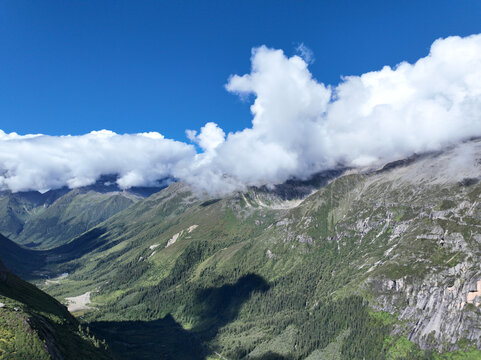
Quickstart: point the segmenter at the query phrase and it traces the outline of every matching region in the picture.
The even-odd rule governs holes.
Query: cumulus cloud
[[[201,130],[199,134],[194,130],[186,130],[186,134],[189,139],[193,142],[198,144],[204,152],[211,152],[225,141],[225,134],[223,130],[216,124],[212,122],[208,122]]]
[[[110,131],[102,130],[79,136],[58,136],[32,135],[20,136],[14,133],[6,134],[0,130],[0,190],[9,189],[13,191],[38,190],[43,191],[53,188],[68,186],[72,188],[93,184],[101,175],[112,174],[119,174],[118,183],[121,188],[128,188],[133,186],[152,185],[158,180],[172,175],[174,167],[181,165],[183,161],[191,162],[195,154],[195,149],[190,145],[164,138],[161,134],[155,132],[126,135],[120,135]]]
[[[364,166],[409,156],[413,153],[435,150],[473,136],[481,136],[481,34],[463,38],[457,37],[436,40],[431,47],[430,53],[413,64],[405,63],[357,76],[345,76],[338,86],[325,85],[312,77],[307,65],[312,59],[305,47],[297,49],[299,55],[288,56],[282,51],[261,46],[252,51],[250,74],[230,76],[226,90],[243,98],[254,94],[252,127],[227,135],[216,123],[208,122],[200,131],[186,130],[187,137],[202,150],[197,153],[193,145],[167,139],[158,133],[119,135],[105,130],[80,136],[52,136],[7,134],[0,131],[0,188],[13,190],[44,189],[66,185],[73,187],[90,184],[102,174],[118,173],[121,187],[153,184],[159,178],[171,176],[187,182],[197,189],[211,193],[226,193],[252,185],[275,184],[291,178],[307,178],[317,172],[338,166]]]
[[[428,55],[413,64],[402,63],[393,68],[386,66],[380,70],[357,76],[345,76],[337,87],[330,87],[316,81],[308,70],[306,61],[297,55],[288,57],[280,50],[261,47],[253,50],[251,73],[241,76],[232,76],[226,86],[227,90],[241,96],[252,94],[256,97],[251,109],[253,116],[252,127],[239,132],[228,134],[226,141],[216,148],[217,155],[204,167],[209,176],[199,181],[203,172],[196,174],[198,186],[211,187],[213,183],[207,181],[215,174],[219,177],[230,178],[227,187],[278,183],[292,177],[307,178],[314,173],[340,165],[349,166],[365,166],[378,162],[402,158],[416,152],[436,150],[469,137],[481,135],[481,34],[464,38],[452,37],[435,41]]]

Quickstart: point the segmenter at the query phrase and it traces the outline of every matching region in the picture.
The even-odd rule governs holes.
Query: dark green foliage
[[[224,270],[221,275],[206,268],[200,277],[201,283],[194,283],[186,280],[194,267],[213,252],[214,246],[200,240],[189,244],[177,259],[169,275],[156,286],[125,296],[123,301],[110,304],[104,308],[107,313],[118,314],[123,317],[151,319],[148,324],[155,324],[156,320],[171,313],[184,322],[195,324],[193,329],[189,333],[204,346],[208,345],[221,328],[223,338],[234,338],[241,329],[227,325],[236,319],[245,324],[246,328],[259,327],[269,329],[273,336],[293,323],[298,330],[292,351],[288,356],[272,353],[263,354],[261,358],[283,358],[302,359],[316,349],[324,348],[346,329],[352,329],[352,336],[347,338],[342,348],[343,354],[353,359],[372,358],[383,358],[383,342],[390,332],[390,327],[377,322],[370,317],[367,304],[360,296],[353,296],[339,300],[327,298],[312,308],[305,304],[317,290],[312,284],[322,284],[326,291],[341,285],[330,279],[331,272],[337,267],[336,258],[340,255],[326,244],[323,252],[305,258],[303,265],[269,284],[261,276],[250,274],[241,275],[249,268],[236,267],[229,271]],[[254,343],[247,347],[239,346],[225,352],[230,359],[240,359],[251,352],[255,347]],[[161,321],[163,330],[162,336],[168,344],[176,342],[169,336],[165,334],[165,318]],[[219,284],[217,287],[203,288],[202,283]],[[176,326],[172,334],[179,332],[180,327]],[[363,338],[369,334],[369,341],[363,342]],[[256,267],[256,263],[251,263],[249,267]],[[106,331],[105,322],[101,327]]]
[[[91,326],[100,334],[108,340],[117,356],[121,359],[151,359],[154,355],[165,360],[184,359],[204,359],[206,355],[210,353],[208,346],[208,341],[213,339],[221,327],[235,319],[242,304],[255,292],[265,292],[268,288],[268,284],[260,277],[249,273],[234,284],[227,284],[217,288],[202,289],[198,291],[194,302],[198,305],[197,309],[201,312],[199,316],[202,320],[197,327],[189,331],[183,329],[181,325],[169,314],[160,319],[150,321],[92,322]],[[150,347],[145,346],[150,343]]]
[[[109,344],[116,359],[123,360],[144,360],[152,359],[175,360],[179,359],[188,360],[199,360],[205,357],[206,350],[199,340],[196,336],[186,331],[169,315],[161,319],[150,321],[124,321],[94,322],[89,325],[102,337],[108,339]]]

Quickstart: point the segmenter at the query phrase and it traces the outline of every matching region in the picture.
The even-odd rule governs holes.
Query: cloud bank
[[[63,186],[75,187],[91,184],[102,174],[119,173],[119,186],[124,187],[150,185],[160,178],[171,176],[187,182],[197,189],[211,193],[226,193],[253,185],[276,184],[291,178],[307,178],[317,172],[338,166],[363,166],[408,156],[415,152],[433,151],[473,136],[481,136],[481,34],[463,38],[457,37],[436,40],[431,46],[430,53],[413,64],[403,62],[393,68],[387,67],[358,76],[345,76],[339,85],[332,87],[315,80],[308,69],[308,59],[296,55],[289,57],[282,51],[263,46],[252,50],[250,74],[231,76],[226,86],[227,91],[242,97],[254,95],[252,127],[228,135],[215,123],[209,122],[198,131],[186,130],[187,137],[202,150],[197,153],[194,145],[168,139],[157,133],[120,135],[104,130],[80,136],[52,136],[6,134],[0,131],[0,188],[15,191],[32,189],[41,190]]]
[[[129,135],[119,135],[111,131],[103,130],[80,136],[58,136],[33,135],[21,136],[14,133],[6,134],[0,130],[0,189],[16,191],[37,190],[41,191],[66,186],[73,188],[92,184],[102,175],[118,174],[118,183],[120,187],[125,188],[136,186],[154,185],[156,180],[171,176],[175,167],[181,165],[184,159],[193,158],[195,151],[194,146],[164,138],[161,134],[154,132]]]

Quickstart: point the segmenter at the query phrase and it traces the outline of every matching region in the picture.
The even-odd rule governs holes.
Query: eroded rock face
[[[441,222],[445,228],[435,225],[430,228],[432,217],[422,227],[420,218],[415,218],[411,223],[419,225],[405,227],[400,235],[400,241],[404,240],[414,248],[427,244],[436,245],[433,249],[434,254],[426,253],[424,260],[419,254],[397,251],[396,247],[384,254],[390,258],[386,263],[406,262],[408,255],[412,261],[404,266],[423,270],[417,271],[406,271],[411,273],[400,278],[391,277],[387,271],[380,270],[378,275],[370,277],[366,282],[367,287],[375,294],[374,305],[376,309],[396,314],[403,323],[404,331],[408,328],[407,335],[408,339],[417,343],[424,349],[453,350],[457,348],[456,343],[462,339],[466,339],[481,347],[481,269],[479,265],[479,254],[476,229],[462,229],[466,226],[457,219],[456,213],[452,212],[446,222]],[[447,226],[471,234],[468,242],[459,231],[448,232]],[[398,332],[403,331],[399,325]]]
[[[425,349],[454,350],[460,340],[467,339],[481,349],[481,188],[478,181],[462,181],[462,177],[476,179],[481,178],[481,141],[469,144],[473,150],[469,165],[459,168],[460,162],[456,160],[456,150],[432,157],[427,157],[406,166],[367,176],[362,188],[352,190],[350,208],[342,218],[346,220],[335,225],[337,231],[342,224],[359,243],[359,267],[365,271],[365,282],[361,287],[373,296],[372,305],[375,309],[390,312],[400,320],[395,331],[404,334]],[[342,245],[343,237],[333,236]],[[383,256],[377,255],[382,251]]]
[[[467,270],[468,264],[463,262],[448,270],[426,277],[421,281],[410,278],[403,278],[396,280],[384,280],[379,282],[373,279],[369,280],[372,287],[378,295],[376,299],[376,309],[398,314],[398,319],[405,322],[405,326],[409,328],[408,336],[409,340],[416,342],[423,348],[436,348],[441,351],[455,349],[458,341],[464,338],[471,341],[480,347],[481,343],[480,312],[481,291],[481,273]]]

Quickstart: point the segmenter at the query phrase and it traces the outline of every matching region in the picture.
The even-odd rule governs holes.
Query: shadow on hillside
[[[45,263],[45,258],[38,252],[22,247],[6,237],[0,234],[0,254],[3,262],[8,269],[23,278],[29,279],[33,277],[31,272],[43,267]]]
[[[312,192],[328,185],[330,181],[342,175],[349,168],[339,168],[330,170],[322,171],[313,175],[306,180],[298,179],[292,179],[280,184],[274,185],[274,187],[262,186],[258,188],[261,191],[267,193],[274,194],[284,200],[300,199],[305,197],[312,193]]]
[[[202,207],[206,207],[214,204],[222,200],[220,199],[211,199],[206,201],[199,205]]]
[[[211,352],[206,345],[211,340],[215,337],[221,328],[231,322],[236,318],[243,303],[248,300],[253,292],[264,292],[269,289],[269,285],[261,276],[254,274],[249,274],[242,277],[235,283],[205,289],[198,292],[196,296],[196,304],[202,311],[200,324],[191,330],[186,330],[169,314],[161,319],[150,321],[93,322],[88,325],[102,338],[105,338],[118,359],[172,359],[203,360]],[[264,359],[282,359],[278,357],[269,357]]]
[[[293,358],[291,357],[286,357],[270,351],[260,357],[254,358],[257,360],[290,360]]]
[[[82,265],[69,262],[80,258],[86,254],[91,252],[106,244],[106,240],[102,237],[106,232],[105,228],[97,227],[81,235],[70,242],[61,246],[47,250],[37,250],[24,247],[7,238],[0,234],[0,253],[4,262],[8,269],[27,281],[31,281],[47,277],[57,276],[64,272],[72,272]]]
[[[96,227],[79,236],[70,242],[50,250],[40,251],[39,253],[46,257],[48,263],[60,263],[65,262],[79,258],[86,254],[91,252],[96,249],[105,244],[106,240],[101,238],[107,230],[101,227]]]

